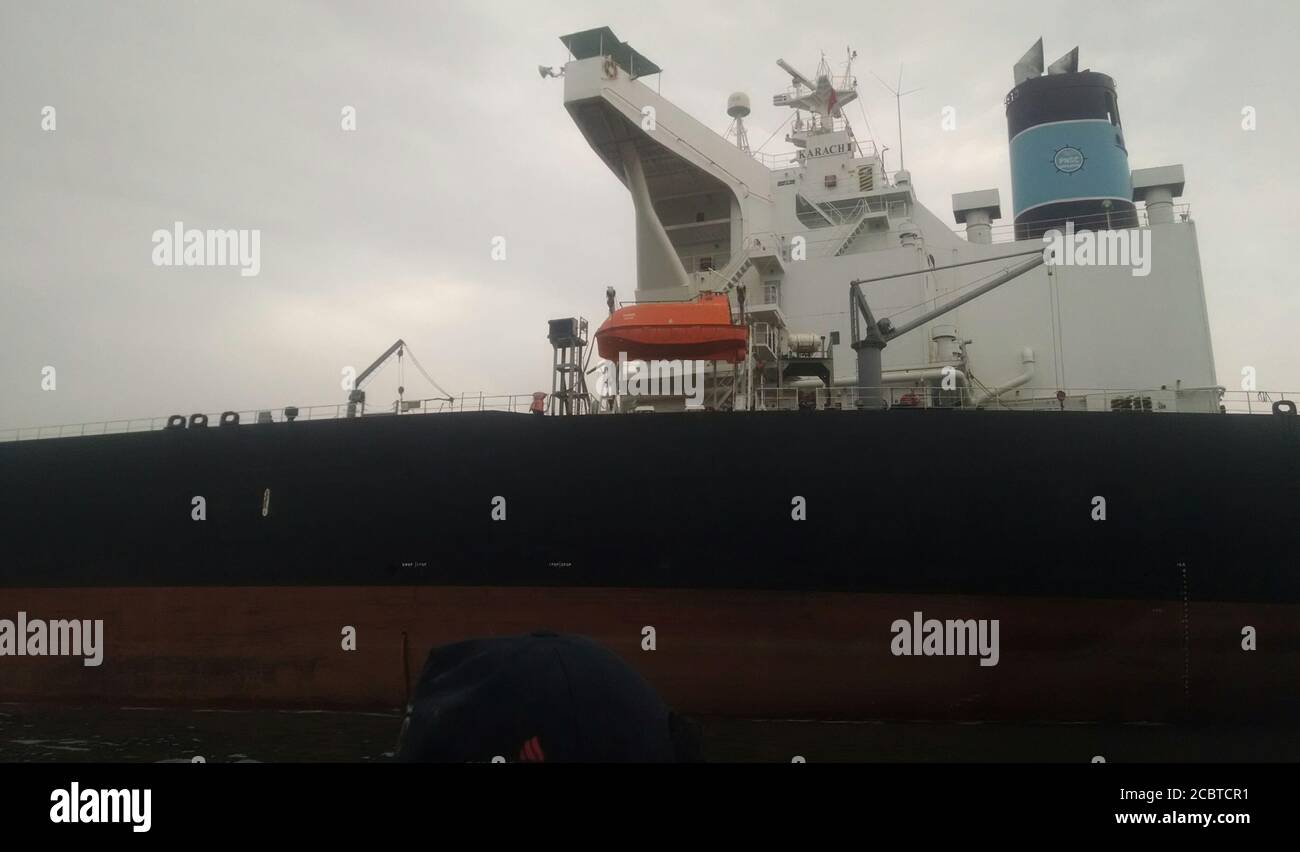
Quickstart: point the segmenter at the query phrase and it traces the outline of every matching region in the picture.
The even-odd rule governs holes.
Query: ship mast
[[[783,59],[777,59],[777,65],[791,76],[792,90],[773,96],[773,106],[785,106],[796,110],[810,112],[812,119],[806,128],[797,122],[787,140],[801,148],[807,147],[809,136],[834,131],[834,119],[844,119],[842,108],[857,98],[858,94],[852,80],[845,78],[845,87],[836,87],[832,80],[829,65],[823,55],[817,69],[815,82],[797,70]]]

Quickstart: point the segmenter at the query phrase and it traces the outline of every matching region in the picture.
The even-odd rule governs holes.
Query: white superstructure
[[[793,85],[775,96],[774,104],[797,110],[788,156],[752,154],[669,102],[639,78],[659,69],[604,28],[564,37],[573,58],[563,69],[565,106],[594,150],[628,190],[637,214],[636,301],[688,301],[701,291],[746,292],[746,321],[751,324],[758,400],[764,388],[789,387],[796,378],[819,378],[832,389],[858,383],[850,344],[849,281],[909,272],[923,273],[864,286],[876,318],[890,318],[897,327],[1013,264],[1004,258],[1044,245],[1041,240],[993,240],[1002,212],[998,189],[954,193],[952,211],[938,215],[918,203],[908,171],[887,172],[872,142],[857,137],[840,109],[857,95],[850,73],[834,77],[824,60],[811,79],[783,61],[778,64]],[[1219,402],[1194,222],[1172,204],[1184,188],[1180,165],[1132,171],[1133,200],[1147,204],[1140,226],[1128,234],[1135,246],[1150,245],[1144,276],[1131,265],[1044,265],[889,343],[882,353],[885,385],[927,393],[954,373],[973,399],[995,404],[1101,408],[1114,388],[1149,391],[1156,410],[1217,410]],[[824,342],[812,358],[806,352],[812,339]],[[930,271],[980,259],[989,263]],[[963,236],[949,222],[966,226]]]

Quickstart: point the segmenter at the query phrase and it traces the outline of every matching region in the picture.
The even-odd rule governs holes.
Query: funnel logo
[[[1065,146],[1056,151],[1053,160],[1055,168],[1060,172],[1067,174],[1072,174],[1078,171],[1084,166],[1086,158],[1080,150],[1071,146]]]

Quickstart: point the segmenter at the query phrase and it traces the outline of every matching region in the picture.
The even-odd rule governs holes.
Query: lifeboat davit
[[[744,361],[747,349],[747,330],[745,326],[732,324],[728,296],[720,293],[704,293],[691,302],[651,302],[624,307],[613,312],[595,333],[599,355],[607,360],[618,361],[621,353],[628,360],[707,360],[737,363]]]

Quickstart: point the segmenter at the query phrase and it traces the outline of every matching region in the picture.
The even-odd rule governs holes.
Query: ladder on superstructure
[[[587,343],[588,322],[585,318],[570,317],[550,321],[548,337],[553,347],[553,382],[548,411],[552,415],[574,415],[590,413],[590,398],[585,379],[585,355]]]
[[[710,389],[711,407],[715,410],[727,410],[734,407],[739,383],[740,371],[739,365],[732,364],[729,371],[725,373],[721,371],[720,362],[714,362]]]

